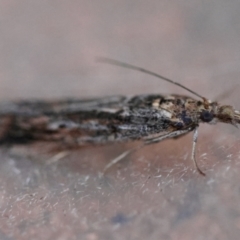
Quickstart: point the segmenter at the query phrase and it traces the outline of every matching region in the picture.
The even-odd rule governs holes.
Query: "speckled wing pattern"
[[[75,145],[93,144],[119,141],[123,141],[155,138],[166,133],[181,129],[184,127],[178,119],[172,120],[173,114],[171,108],[165,106],[167,102],[175,101],[175,98],[166,99],[163,95],[140,95],[132,97],[118,96],[90,99],[83,99],[85,100],[71,99],[51,102],[47,101],[26,101],[11,103],[2,103],[0,106],[0,136],[1,140],[16,140],[20,141],[29,140],[42,140],[61,141]],[[166,108],[161,108],[162,104]]]

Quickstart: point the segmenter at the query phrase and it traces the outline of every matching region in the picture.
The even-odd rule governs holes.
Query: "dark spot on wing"
[[[177,99],[176,102],[176,104],[179,105],[177,106],[182,105],[182,103],[181,99]]]
[[[191,117],[187,115],[186,111],[182,111],[181,116],[181,118],[185,125],[188,125],[192,123],[192,121]]]

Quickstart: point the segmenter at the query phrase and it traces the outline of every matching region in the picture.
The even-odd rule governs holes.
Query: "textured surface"
[[[204,178],[195,173],[190,159],[192,139],[191,135],[175,141],[171,140],[139,150],[110,171],[101,180],[98,174],[111,159],[135,144],[83,148],[65,153],[57,151],[55,146],[40,142],[32,145],[22,146],[0,147],[0,239],[85,239],[89,240],[110,239],[238,239],[240,232],[240,190],[239,132],[231,126],[219,124],[215,126],[202,126],[199,131],[198,162],[208,175]],[[87,97],[125,94],[156,93],[176,93],[187,94],[183,90],[143,74],[94,62],[96,56],[104,56],[126,61],[149,69],[176,80],[207,97],[214,98],[239,84],[240,38],[240,1],[194,1],[190,0],[176,1],[158,0],[144,1],[77,1],[73,0],[63,1],[0,0],[0,100],[38,98],[49,99],[65,97]],[[231,104],[240,109],[238,94],[234,91],[224,99],[224,103]]]

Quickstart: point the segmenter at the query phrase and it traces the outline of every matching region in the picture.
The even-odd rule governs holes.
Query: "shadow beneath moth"
[[[119,96],[106,97],[93,99],[66,99],[58,101],[25,101],[0,103],[0,143],[13,142],[23,143],[36,140],[57,141],[62,142],[67,147],[74,147],[89,144],[105,144],[111,142],[120,142],[138,140],[142,140],[142,144],[132,149],[126,151],[114,159],[104,168],[104,172],[129,154],[146,145],[157,143],[166,139],[180,137],[192,131],[193,131],[192,159],[196,169],[202,175],[206,175],[199,167],[196,160],[196,146],[198,135],[198,128],[200,123],[205,123],[214,124],[218,122],[230,123],[235,126],[240,123],[240,112],[236,110],[231,106],[225,105],[221,105],[217,102],[213,102],[184,86],[167,78],[142,68],[107,58],[100,58],[99,61],[143,72],[154,76],[178,86],[186,90],[199,98],[199,100],[187,96],[174,94],[166,96],[156,94],[152,95],[140,95],[131,97]]]

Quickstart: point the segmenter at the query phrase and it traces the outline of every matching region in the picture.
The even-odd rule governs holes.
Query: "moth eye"
[[[205,122],[209,122],[213,120],[214,116],[213,113],[212,113],[208,111],[204,110],[205,111],[202,111],[200,116],[201,120]]]

